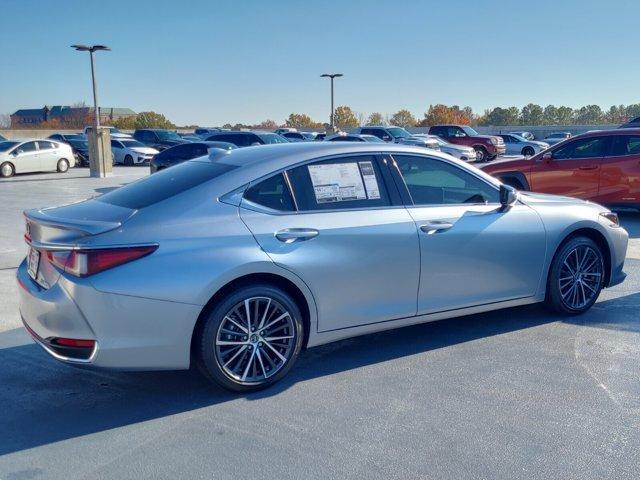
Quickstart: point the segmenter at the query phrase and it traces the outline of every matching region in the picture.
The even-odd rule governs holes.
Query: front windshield
[[[301,135],[306,139],[315,139],[316,135],[312,133],[305,132]]]
[[[289,141],[284,137],[280,135],[273,133],[258,133],[257,136],[267,144],[272,144],[289,143]]]
[[[477,136],[479,135],[477,131],[476,131],[472,128],[468,126],[462,126],[463,131],[469,136]]]
[[[70,144],[77,149],[83,150],[87,150],[89,149],[88,142],[87,140],[77,139],[72,139],[70,140],[69,141],[69,145]]]
[[[115,134],[121,133],[119,129],[114,127],[109,127],[110,133],[110,134],[117,133]]]
[[[19,142],[11,141],[3,141],[5,142],[0,142],[0,152],[7,151],[15,146],[19,144]]]
[[[518,140],[518,141],[522,142],[526,142],[529,140],[527,140],[523,137],[520,135],[512,134],[510,135]]]
[[[177,133],[172,131],[168,131],[158,130],[156,133],[160,140],[167,140],[182,141],[182,139]]]
[[[387,129],[391,134],[394,138],[407,138],[412,136],[410,133],[403,128],[397,127],[390,127],[392,128],[387,128]]]
[[[385,143],[384,141],[377,137],[372,135],[368,135],[362,137],[365,141],[375,143]]]
[[[121,139],[121,143],[126,147],[131,148],[138,147],[136,148],[145,147],[147,146],[145,145],[140,142],[136,140]]]

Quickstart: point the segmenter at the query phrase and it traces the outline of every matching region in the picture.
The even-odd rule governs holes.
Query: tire
[[[476,152],[476,162],[481,163],[488,161],[489,155],[487,150],[483,147],[473,147]]]
[[[15,173],[15,167],[12,163],[8,162],[7,162],[0,164],[0,176],[4,178],[8,178],[13,176]]]
[[[69,168],[69,164],[68,160],[64,159],[60,159],[57,164],[57,171],[61,173],[65,173],[68,172]]]
[[[556,312],[569,315],[576,315],[586,312],[596,301],[604,285],[605,269],[604,255],[600,247],[588,237],[580,236],[569,239],[561,245],[555,255],[549,273],[545,303],[550,309]]]
[[[242,287],[226,296],[210,310],[197,332],[194,346],[197,365],[205,377],[226,389],[238,392],[247,392],[259,390],[269,387],[284,377],[298,358],[303,343],[304,329],[300,309],[289,295],[280,289],[268,284],[259,284],[251,286]],[[247,303],[249,307],[249,322],[247,322]],[[259,318],[258,325],[254,324]]]
[[[529,147],[524,147],[521,152],[523,156],[533,156],[535,153],[534,149],[532,147],[528,146]]]
[[[134,165],[133,160],[134,159],[130,156],[132,155],[126,155],[124,159],[124,165],[127,166],[132,166]]]

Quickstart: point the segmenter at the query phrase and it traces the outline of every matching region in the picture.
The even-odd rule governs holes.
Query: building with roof
[[[68,106],[56,105],[54,106],[46,106],[36,109],[20,109],[11,115],[11,128],[16,129],[37,127],[45,122],[49,122],[54,120],[62,126],[67,125],[72,126],[75,128],[90,123],[94,116],[94,107],[74,107]],[[136,116],[136,112],[128,108],[99,107],[100,117],[100,122],[106,124],[111,123],[121,118]]]

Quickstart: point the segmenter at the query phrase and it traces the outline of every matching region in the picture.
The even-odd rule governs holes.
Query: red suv
[[[591,132],[568,139],[530,158],[503,161],[481,167],[486,172],[496,177],[505,183],[520,189],[575,197],[611,206],[640,208],[640,128]]]
[[[505,153],[506,149],[503,139],[497,136],[493,136],[481,135],[472,128],[466,125],[437,125],[429,127],[429,135],[436,135],[450,143],[472,147],[476,152],[476,162],[483,162],[491,160]]]

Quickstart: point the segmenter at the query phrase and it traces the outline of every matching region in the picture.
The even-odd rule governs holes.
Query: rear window
[[[132,183],[96,198],[98,201],[132,209],[141,209],[162,201],[195,187],[224,174],[239,167],[220,163],[212,163],[196,161],[183,163]]]

